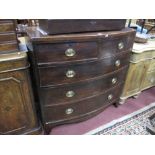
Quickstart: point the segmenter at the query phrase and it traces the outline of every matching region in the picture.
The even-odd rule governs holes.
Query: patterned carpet
[[[137,111],[123,117],[119,119],[113,121],[105,125],[98,128],[87,133],[85,134],[92,135],[151,135],[147,132],[146,128],[146,125],[150,124],[148,117],[155,113],[155,103],[153,103]]]

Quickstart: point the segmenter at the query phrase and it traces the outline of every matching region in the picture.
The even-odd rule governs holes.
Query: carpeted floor
[[[115,120],[111,121],[111,122],[106,124],[87,133],[85,134],[90,135],[150,135],[146,128],[149,125],[151,125],[149,118],[149,117],[155,113],[155,102],[152,102],[154,103],[148,105],[143,108],[132,113]]]
[[[155,102],[155,87],[152,88],[147,90],[141,93],[139,97],[136,99],[131,98],[126,101],[126,103],[116,108],[113,106],[111,106],[104,110],[103,112],[96,116],[86,121],[78,123],[72,124],[63,125],[53,128],[50,134],[53,135],[79,135],[84,134],[108,123],[116,119],[118,119],[124,116],[132,113],[138,110],[147,106],[151,103]]]

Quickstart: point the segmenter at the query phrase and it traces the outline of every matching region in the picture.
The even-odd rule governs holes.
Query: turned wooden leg
[[[134,95],[133,98],[136,99],[137,99],[139,95]]]
[[[45,126],[44,129],[44,133],[45,135],[49,135],[51,131],[51,128],[47,126]]]
[[[118,102],[114,103],[114,106],[117,107],[123,104],[124,104],[126,99],[120,99]]]
[[[119,102],[120,105],[124,104],[126,100],[127,99],[120,99]]]
[[[139,93],[135,95],[134,94],[133,98],[136,99],[138,98],[140,93]]]
[[[117,107],[121,105],[117,102],[113,104],[115,105],[114,106],[117,108]]]

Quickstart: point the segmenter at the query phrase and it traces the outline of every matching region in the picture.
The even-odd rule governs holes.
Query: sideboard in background
[[[123,92],[120,98],[120,104],[123,104],[127,98],[132,97],[137,98],[140,93],[144,90],[149,88],[153,86],[155,86],[155,42],[154,40],[150,41],[150,39],[148,42],[144,44],[138,43],[134,43],[134,44],[131,57],[130,60],[129,70],[128,71],[125,83],[123,90]]]

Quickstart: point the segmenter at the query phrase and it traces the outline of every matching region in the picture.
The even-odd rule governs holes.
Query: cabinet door
[[[128,72],[125,83],[122,95],[121,97],[128,97],[136,94],[137,93],[141,91],[141,89],[140,91],[142,81],[144,76],[145,76],[145,73],[146,67],[144,62],[140,62],[138,63],[130,63],[129,69]]]
[[[151,60],[150,61],[150,66],[149,64],[148,72],[153,71],[155,71],[155,58]]]
[[[26,131],[35,124],[35,117],[32,108],[32,103],[31,96],[28,83],[27,82],[26,72],[21,72],[21,73],[17,71],[18,72],[6,73],[0,75],[0,134],[21,134]]]
[[[144,90],[153,86],[155,86],[155,71],[150,71],[152,72],[147,72],[147,73],[142,85],[142,90]]]

